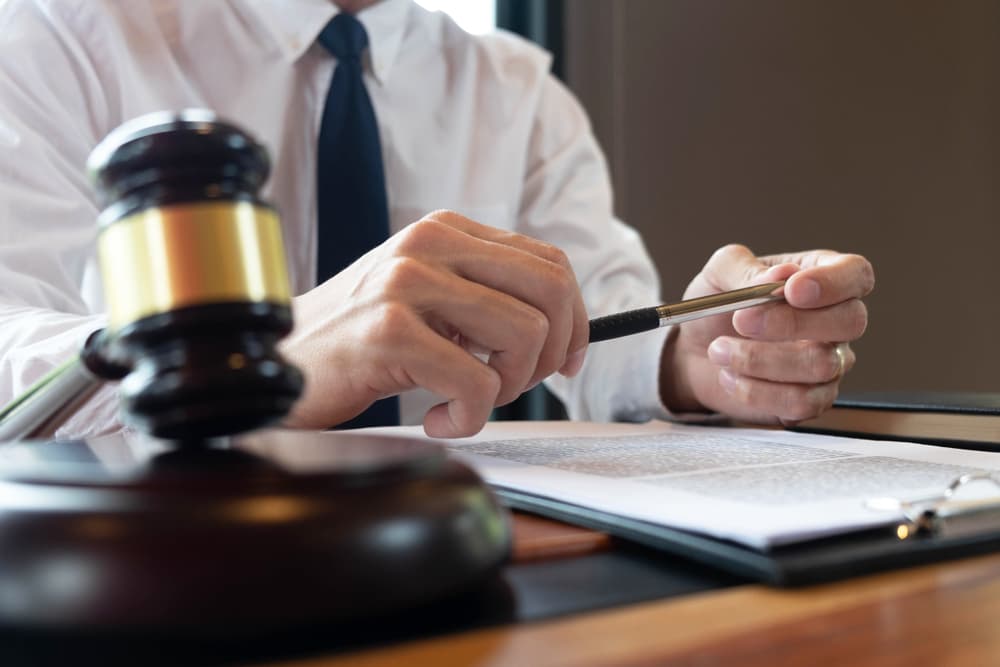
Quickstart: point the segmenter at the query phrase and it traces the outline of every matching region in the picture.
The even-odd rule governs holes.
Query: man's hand
[[[685,299],[787,278],[784,288],[785,301],[683,324],[666,348],[661,369],[661,394],[667,407],[676,412],[713,410],[746,421],[787,424],[813,417],[829,407],[836,397],[842,375],[853,366],[856,358],[847,343],[860,337],[867,326],[867,311],[861,299],[874,288],[874,272],[869,262],[861,256],[822,250],[757,258],[744,246],[732,245],[717,250],[686,290]]]
[[[555,371],[572,377],[582,365],[589,334],[588,321],[576,279],[565,255],[555,247],[521,235],[484,226],[449,211],[437,211],[408,226],[337,275],[292,302],[296,328],[282,344],[283,353],[305,373],[306,389],[285,424],[293,427],[326,428],[354,417],[376,400],[420,386],[447,399],[426,413],[424,429],[432,437],[464,437],[480,431],[494,406],[505,405]]]

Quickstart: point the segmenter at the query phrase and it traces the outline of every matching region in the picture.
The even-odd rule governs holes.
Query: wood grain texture
[[[987,557],[936,565],[797,590],[777,590],[755,585],[572,617],[554,621],[490,629],[341,656],[280,663],[281,667],[356,667],[442,665],[520,666],[569,665],[739,665],[747,667],[779,665],[977,665],[1000,664],[1000,632],[996,631],[1000,610],[1000,554]]]

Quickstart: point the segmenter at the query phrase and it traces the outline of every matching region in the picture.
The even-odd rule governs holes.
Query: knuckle
[[[751,253],[748,247],[744,245],[736,243],[731,243],[718,248],[713,254],[710,259],[710,263],[720,262],[725,263],[733,259],[744,256]]]
[[[732,395],[741,405],[752,406],[754,403],[754,393],[751,386],[751,381],[743,378],[737,380],[732,389]]]
[[[409,256],[397,256],[386,263],[383,284],[385,291],[389,293],[395,293],[419,283],[431,281],[431,270],[424,263]]]
[[[875,288],[875,273],[872,265],[864,256],[853,254],[850,258],[859,264],[859,270],[861,277],[861,284],[863,288],[863,294],[868,294]]]
[[[816,416],[832,403],[831,392],[825,387],[810,386],[812,387],[795,387],[788,391],[783,417],[795,421],[802,421]]]
[[[853,368],[857,360],[857,357],[852,348],[848,345],[844,345],[845,361],[845,373]]]
[[[424,216],[423,220],[427,222],[436,223],[443,230],[447,232],[466,232],[487,226],[456,211],[448,209],[438,209]]]
[[[551,324],[545,314],[534,308],[529,307],[525,309],[524,320],[522,326],[522,333],[530,340],[540,345],[547,338]]]
[[[815,354],[817,359],[816,367],[824,369],[822,373],[816,380],[830,382],[838,380],[842,373],[846,371],[846,359],[843,368],[841,365],[841,357],[836,346],[831,347],[823,346],[827,348],[821,351],[817,350]],[[826,361],[820,361],[821,359]]]
[[[503,381],[499,372],[485,364],[477,364],[478,371],[469,375],[470,391],[474,391],[475,395],[485,397],[492,404],[494,398],[500,394],[503,385]]]
[[[803,352],[809,367],[812,371],[810,379],[816,381],[828,382],[836,379],[841,371],[840,364],[840,359],[835,347],[825,343],[811,342],[804,343],[808,348]]]
[[[438,242],[447,229],[446,225],[434,218],[427,216],[408,225],[393,236],[397,253],[403,255],[411,255],[422,251]]]
[[[549,272],[548,280],[550,284],[549,287],[553,296],[560,304],[563,303],[574,294],[576,287],[576,282],[575,277],[572,272],[562,265],[558,265]]]
[[[752,277],[753,262],[748,262],[748,259],[756,257],[747,246],[735,243],[722,246],[715,251],[704,266],[702,273],[710,283],[720,288],[730,288],[735,287],[734,281],[747,279]]]
[[[454,211],[449,209],[437,209],[424,216],[422,221],[443,223],[446,224],[452,224],[463,221],[468,221],[469,219]]]
[[[394,332],[402,332],[411,327],[415,319],[415,315],[411,309],[403,303],[396,301],[389,301],[382,304],[379,310],[378,320],[383,326],[388,328]]]
[[[789,397],[783,410],[782,417],[793,421],[801,421],[809,418],[812,414],[812,408],[805,396],[805,392],[801,390],[795,390]]]
[[[397,341],[404,344],[408,341],[415,322],[416,315],[409,307],[399,301],[389,300],[379,304],[374,315],[369,322],[364,339],[373,342],[377,341],[390,344]]]
[[[794,337],[799,327],[799,310],[789,307],[776,306],[763,311],[765,334],[768,338],[776,340],[787,340]]]
[[[864,303],[859,300],[854,303],[850,318],[851,334],[853,338],[857,338],[864,334],[868,325],[868,311]]]
[[[541,246],[540,254],[544,259],[557,265],[564,270],[568,270],[571,266],[568,256],[561,248],[547,243],[542,243]]]
[[[765,357],[766,355],[763,346],[744,343],[742,339],[737,338],[732,342],[733,348],[732,352],[734,365],[739,373],[755,376],[766,363]]]

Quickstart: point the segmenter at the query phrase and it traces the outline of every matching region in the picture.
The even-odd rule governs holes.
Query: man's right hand
[[[288,427],[327,428],[358,415],[374,401],[420,386],[445,398],[445,402],[430,409],[424,419],[425,432],[432,437],[464,437],[479,432],[495,406],[504,405],[554,372],[574,376],[582,366],[589,335],[588,320],[576,279],[564,253],[553,246],[518,234],[482,225],[449,211],[437,211],[410,225],[328,281],[293,300],[294,330],[281,344],[282,352],[305,373],[306,389],[285,422]]]

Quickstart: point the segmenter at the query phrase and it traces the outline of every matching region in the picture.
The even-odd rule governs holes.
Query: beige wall
[[[1000,1],[985,0],[566,0],[567,80],[588,109],[611,164],[619,214],[642,231],[659,266],[665,296],[677,297],[714,248],[732,240],[747,244],[759,253],[827,246],[868,255],[876,267],[878,286],[869,300],[870,330],[856,346],[860,363],[844,384],[850,389],[1000,390]]]

